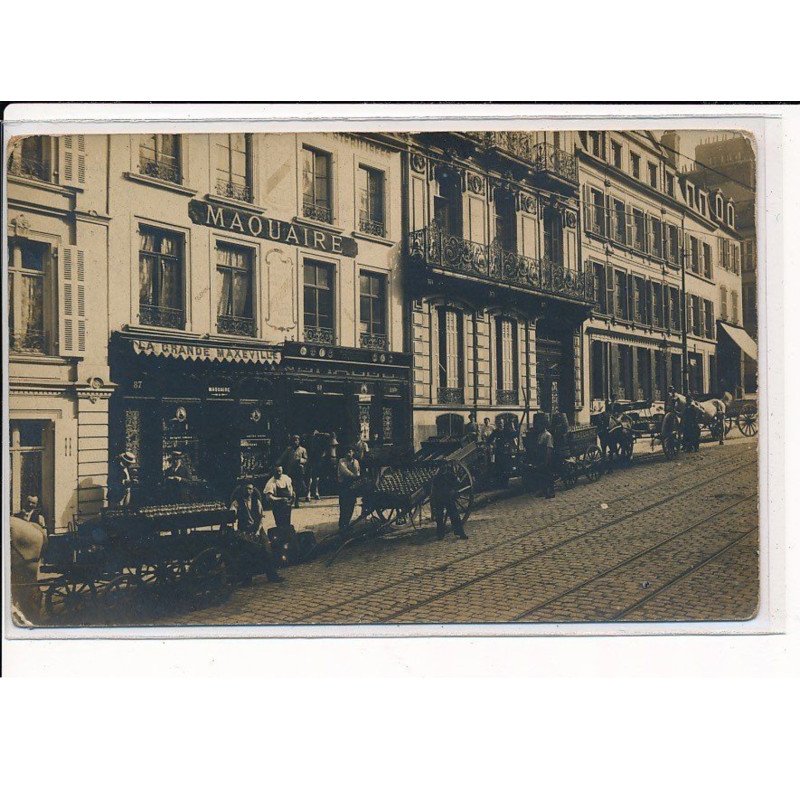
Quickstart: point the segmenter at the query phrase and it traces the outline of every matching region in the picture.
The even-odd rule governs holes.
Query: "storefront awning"
[[[746,356],[756,361],[758,360],[758,348],[757,344],[747,332],[742,328],[738,327],[722,322],[718,323],[723,331],[727,334]]]

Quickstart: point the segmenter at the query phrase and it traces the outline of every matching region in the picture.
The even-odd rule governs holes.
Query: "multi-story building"
[[[111,137],[109,162],[110,270],[112,284],[109,305],[111,375],[118,387],[111,403],[112,451],[131,450],[139,460],[143,492],[158,482],[171,449],[184,451],[191,471],[224,495],[240,476],[265,476],[292,432],[335,431],[343,444],[363,435],[384,445],[406,440],[408,430],[409,360],[403,353],[402,287],[397,273],[401,238],[401,153],[389,140],[345,134],[118,135]]]
[[[580,172],[584,270],[595,277],[596,305],[584,331],[589,363],[587,387],[593,410],[599,410],[608,396],[631,400],[663,399],[670,385],[687,388],[698,394],[739,386],[739,357],[719,359],[717,321],[721,313],[741,315],[740,244],[735,228],[733,201],[697,186],[676,168],[676,137],[668,133],[664,145],[650,132],[586,131],[578,136],[577,152]]]
[[[695,160],[690,166],[687,177],[710,192],[733,199],[736,230],[741,238],[741,317],[732,316],[737,304],[729,307],[729,313],[720,313],[720,319],[738,340],[734,341],[726,332],[724,346],[729,348],[744,347],[744,389],[748,394],[757,390],[757,354],[758,324],[757,291],[757,257],[755,211],[756,164],[752,141],[741,133],[729,137],[712,136],[695,147]],[[744,328],[748,336],[743,337],[737,328]]]
[[[407,301],[410,305],[409,336],[413,357],[413,437],[416,444],[436,433],[461,433],[471,410],[481,419],[512,415],[525,424],[526,412],[538,409],[565,412],[572,421],[586,415],[580,328],[593,303],[592,275],[583,271],[580,257],[578,177],[573,133],[480,132],[417,134],[406,137],[405,169]]]
[[[12,139],[6,154],[7,204],[8,353],[11,489],[11,513],[16,512],[29,494],[39,497],[49,530],[64,531],[76,515],[94,514],[103,505],[108,463],[108,398],[110,391],[107,352],[106,308],[109,288],[107,275],[108,215],[105,177],[109,143],[106,136],[31,136]]]

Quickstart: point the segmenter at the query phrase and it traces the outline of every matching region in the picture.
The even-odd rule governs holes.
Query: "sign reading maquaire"
[[[192,199],[189,204],[189,215],[193,222],[228,231],[236,232],[277,242],[318,250],[326,253],[351,257],[356,256],[358,251],[357,243],[354,239],[303,224],[273,219],[223,206]]]

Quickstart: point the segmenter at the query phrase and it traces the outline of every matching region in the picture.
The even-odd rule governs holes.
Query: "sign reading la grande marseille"
[[[276,242],[309,248],[332,254],[354,257],[358,251],[357,244],[354,239],[306,225],[295,222],[291,223],[193,199],[189,204],[189,215],[193,222],[224,230],[246,234]]]

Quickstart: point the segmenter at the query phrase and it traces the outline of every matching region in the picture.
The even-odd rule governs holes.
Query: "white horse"
[[[719,443],[723,445],[725,436],[725,420],[727,408],[725,400],[713,398],[705,401],[691,400],[692,406],[701,412],[701,423],[706,425],[713,432],[716,425]],[[675,409],[679,414],[683,413],[687,405],[687,397],[674,391],[670,394]]]

